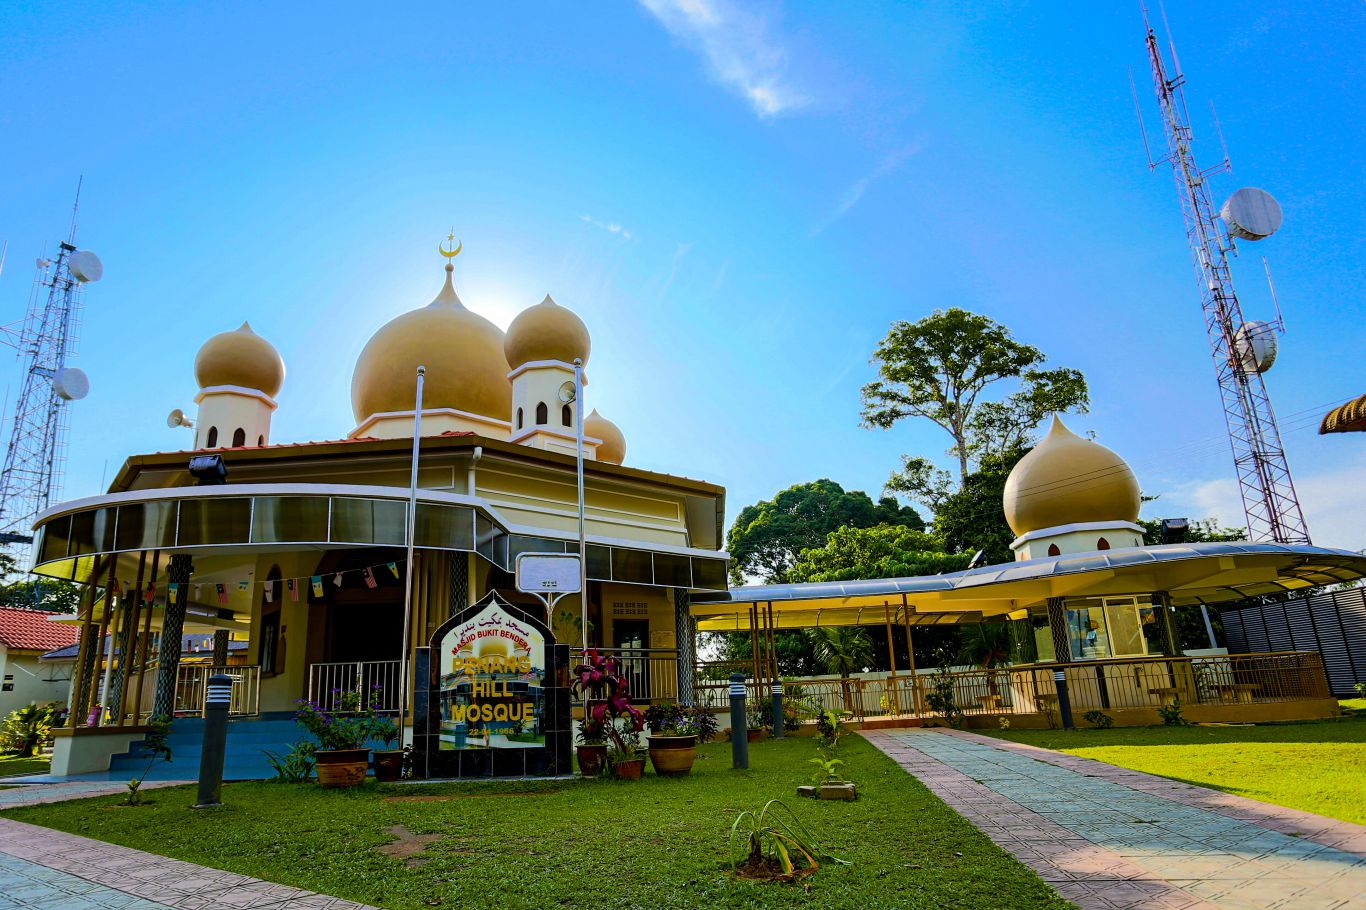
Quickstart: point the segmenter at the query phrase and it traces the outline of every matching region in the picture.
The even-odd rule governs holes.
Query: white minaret
[[[548,450],[575,454],[577,407],[566,401],[560,390],[567,385],[572,390],[574,381],[573,361],[578,357],[587,365],[591,346],[590,336],[582,321],[572,311],[557,305],[548,294],[541,303],[525,310],[514,319],[506,334],[504,350],[510,369],[508,376],[512,384],[511,441]],[[589,437],[586,423],[584,443],[585,457],[594,458],[600,439]]]
[[[277,350],[267,341],[253,332],[246,322],[238,330],[221,333],[210,338],[200,349],[195,360],[195,373],[200,389],[196,399],[198,414],[195,426],[195,449],[265,445],[269,442],[271,417],[278,404],[274,400],[284,382],[285,366]]]

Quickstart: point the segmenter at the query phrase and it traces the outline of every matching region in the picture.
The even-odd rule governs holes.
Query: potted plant
[[[382,782],[397,782],[402,776],[404,754],[403,750],[393,748],[399,737],[400,732],[394,720],[386,715],[376,714],[372,723],[371,738],[382,741],[386,748],[382,750],[376,749],[373,753],[373,767],[376,780]]]
[[[699,734],[698,720],[693,709],[674,704],[654,704],[644,712],[645,722],[652,732],[647,738],[650,760],[657,774],[668,776],[681,776],[689,773],[695,760]]]
[[[607,758],[607,737],[604,724],[590,716],[586,716],[580,725],[577,736],[578,742],[577,755],[580,772],[586,776],[594,776],[600,773],[605,766]]]
[[[748,708],[746,714],[746,735],[749,742],[754,742],[760,740],[771,725],[771,711],[765,711],[761,705],[755,705]]]
[[[644,764],[643,756],[637,757],[640,750],[638,735],[644,724],[643,715],[631,703],[628,680],[621,671],[621,665],[616,658],[599,656],[595,649],[589,649],[585,662],[574,669],[573,694],[585,700],[585,725],[595,722],[610,742],[606,759],[617,777],[625,779],[638,779]],[[624,765],[621,771],[617,770],[618,761]]]
[[[317,740],[318,747],[314,754],[319,783],[324,787],[352,787],[363,783],[369,763],[369,750],[366,743],[373,728],[373,714],[369,711],[361,711],[359,694],[352,692],[333,691],[338,710],[333,712],[324,711],[317,703],[304,699],[297,702],[299,709],[295,716],[296,723]]]

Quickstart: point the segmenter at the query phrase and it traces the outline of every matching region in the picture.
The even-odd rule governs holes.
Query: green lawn
[[[13,754],[0,754],[0,778],[32,774],[45,773],[49,770],[50,760],[45,757],[36,757],[22,758]]]
[[[1366,712],[1339,720],[1274,725],[1165,727],[1019,731],[982,730],[990,735],[1094,759],[1129,768],[1361,824],[1366,824]]]
[[[867,742],[851,735],[840,744],[847,774],[861,785],[858,803],[808,801],[794,795],[796,785],[806,783],[815,746],[809,737],[751,744],[749,772],[731,771],[729,743],[704,746],[690,778],[647,777],[640,782],[578,781],[428,785],[365,785],[360,791],[325,791],[314,785],[247,783],[227,785],[223,810],[191,811],[194,793],[188,787],[154,791],[150,807],[124,808],[112,797],[10,810],[9,817],[388,908],[590,906],[598,908],[818,907],[822,908],[1066,908],[1071,906]],[[827,865],[801,884],[731,881],[725,851],[727,833],[738,810],[757,809],[772,797],[783,797],[826,848],[854,865]],[[437,834],[413,867],[374,851],[394,838],[385,831],[398,824],[413,834]]]

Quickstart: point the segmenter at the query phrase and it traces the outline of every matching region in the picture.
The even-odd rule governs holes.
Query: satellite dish
[[[176,408],[171,411],[167,418],[167,426],[171,428],[186,427],[193,427],[194,424],[192,419],[186,416],[182,409]]]
[[[86,397],[89,391],[89,381],[87,375],[81,370],[77,368],[63,368],[53,376],[51,384],[54,392],[65,401],[80,400]]]
[[[1234,335],[1233,352],[1240,369],[1245,372],[1263,373],[1270,369],[1276,359],[1278,351],[1278,343],[1274,326],[1266,322],[1252,321],[1243,324]]]
[[[81,283],[87,283],[99,281],[102,277],[103,267],[99,258],[92,251],[80,250],[71,254],[68,262],[68,266],[73,276]]]
[[[559,400],[563,403],[571,403],[575,401],[576,397],[576,392],[574,383],[566,381],[560,387],[558,393]]]
[[[1269,193],[1257,188],[1245,187],[1234,192],[1224,204],[1220,211],[1220,216],[1226,223],[1229,233],[1238,238],[1251,241],[1263,240],[1278,230],[1282,222],[1282,213],[1280,205]]]

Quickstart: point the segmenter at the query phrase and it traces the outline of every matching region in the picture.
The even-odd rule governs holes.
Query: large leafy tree
[[[1010,548],[1015,536],[1006,521],[1003,508],[1003,496],[1006,480],[1012,468],[1027,453],[1026,449],[1018,448],[1002,454],[983,457],[979,469],[965,477],[957,490],[943,499],[935,513],[933,528],[947,550],[953,553],[970,554],[982,549],[989,564],[1013,562],[1014,554]]]
[[[1086,383],[1081,373],[1069,368],[1040,369],[1045,357],[1039,349],[1017,341],[1006,327],[986,317],[958,308],[941,309],[916,322],[896,321],[876,348],[873,361],[878,367],[879,378],[862,389],[864,425],[887,429],[906,417],[928,418],[951,436],[961,482],[970,474],[970,460],[1001,453],[1025,443],[1030,433],[1048,413],[1086,410],[1089,402]],[[984,399],[988,387],[1010,378],[1020,381],[1017,390],[999,401]]]
[[[795,485],[780,492],[770,501],[762,501],[742,509],[727,536],[727,548],[730,554],[732,582],[740,585],[747,578],[757,577],[767,583],[782,583],[804,549],[823,547],[830,533],[844,527],[864,528],[887,524],[922,530],[925,522],[912,507],[900,505],[893,497],[884,497],[875,502],[864,491],[845,491],[840,484],[828,479]]]
[[[970,555],[946,553],[943,541],[936,536],[907,527],[881,526],[870,528],[844,527],[830,534],[824,547],[806,550],[788,573],[790,581],[835,581],[916,576],[955,571],[966,568]]]
[[[0,551],[0,606],[12,608],[29,609],[65,613],[76,613],[79,603],[80,589],[72,583],[60,580],[29,576],[22,572],[17,559],[8,552]]]

